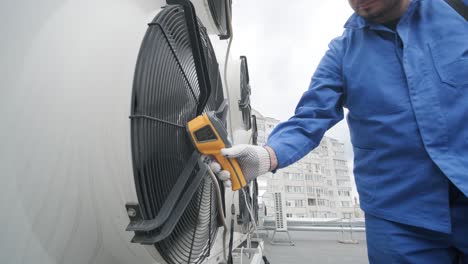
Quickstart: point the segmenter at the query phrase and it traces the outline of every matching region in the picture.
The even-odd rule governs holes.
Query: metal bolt
[[[136,210],[132,208],[128,208],[127,213],[129,217],[135,217],[136,215]]]

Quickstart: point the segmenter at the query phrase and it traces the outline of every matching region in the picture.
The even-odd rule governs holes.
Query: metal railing
[[[365,232],[365,224],[363,220],[359,219],[349,219],[339,218],[327,220],[300,219],[296,218],[297,219],[287,219],[288,230],[295,231],[337,231],[342,232],[346,231],[355,232]],[[273,230],[275,226],[273,217],[264,217],[263,220],[263,228],[267,230]]]

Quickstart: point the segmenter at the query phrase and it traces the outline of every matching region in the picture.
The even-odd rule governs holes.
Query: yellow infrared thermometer
[[[227,158],[221,154],[221,149],[231,147],[231,143],[229,142],[227,132],[221,120],[216,115],[215,111],[210,111],[199,116],[188,122],[187,126],[187,130],[195,147],[201,154],[214,156],[214,157],[223,169],[229,171],[232,183],[232,190],[235,191],[244,187],[247,183],[240,167],[236,159],[232,158]]]

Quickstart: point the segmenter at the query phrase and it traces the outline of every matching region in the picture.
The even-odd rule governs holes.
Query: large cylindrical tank
[[[130,243],[133,233],[124,231],[129,222],[125,204],[138,202],[135,191],[131,157],[129,113],[134,71],[137,55],[148,24],[165,4],[165,0],[46,0],[40,1],[22,0],[18,1],[2,1],[0,8],[2,40],[0,44],[0,167],[0,263],[17,264],[28,263],[53,264],[137,264],[164,263],[154,247]],[[217,243],[213,246],[209,261],[218,263],[222,250],[219,231]],[[237,203],[237,196],[227,191],[226,204]],[[234,242],[235,246],[242,241],[243,235],[236,232]],[[224,54],[219,54],[218,59],[222,61]]]
[[[146,250],[142,245],[129,243],[133,234],[124,230],[129,221],[125,208],[126,202],[137,202],[134,185],[131,159],[129,125],[130,100],[135,62],[147,25],[165,2],[160,0],[48,0],[41,1],[24,0],[20,1],[2,1],[0,9],[0,30],[2,37],[0,44],[0,115],[0,177],[1,181],[0,202],[0,263],[83,264],[91,263],[108,264],[140,264],[155,263],[152,246]]]

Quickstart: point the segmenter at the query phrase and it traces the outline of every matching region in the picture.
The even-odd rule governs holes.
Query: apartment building
[[[351,173],[344,155],[344,144],[334,139],[328,137],[324,137],[319,146],[299,161],[283,169],[278,170],[275,174],[269,173],[263,175],[258,178],[260,193],[263,201],[266,207],[267,215],[273,215],[274,211],[273,192],[283,192],[285,196],[286,206],[285,210],[288,218],[352,218],[356,217],[356,209],[352,193]],[[268,136],[279,121],[273,118],[265,117],[256,111],[253,111],[257,119],[258,137],[258,145],[264,144]]]

